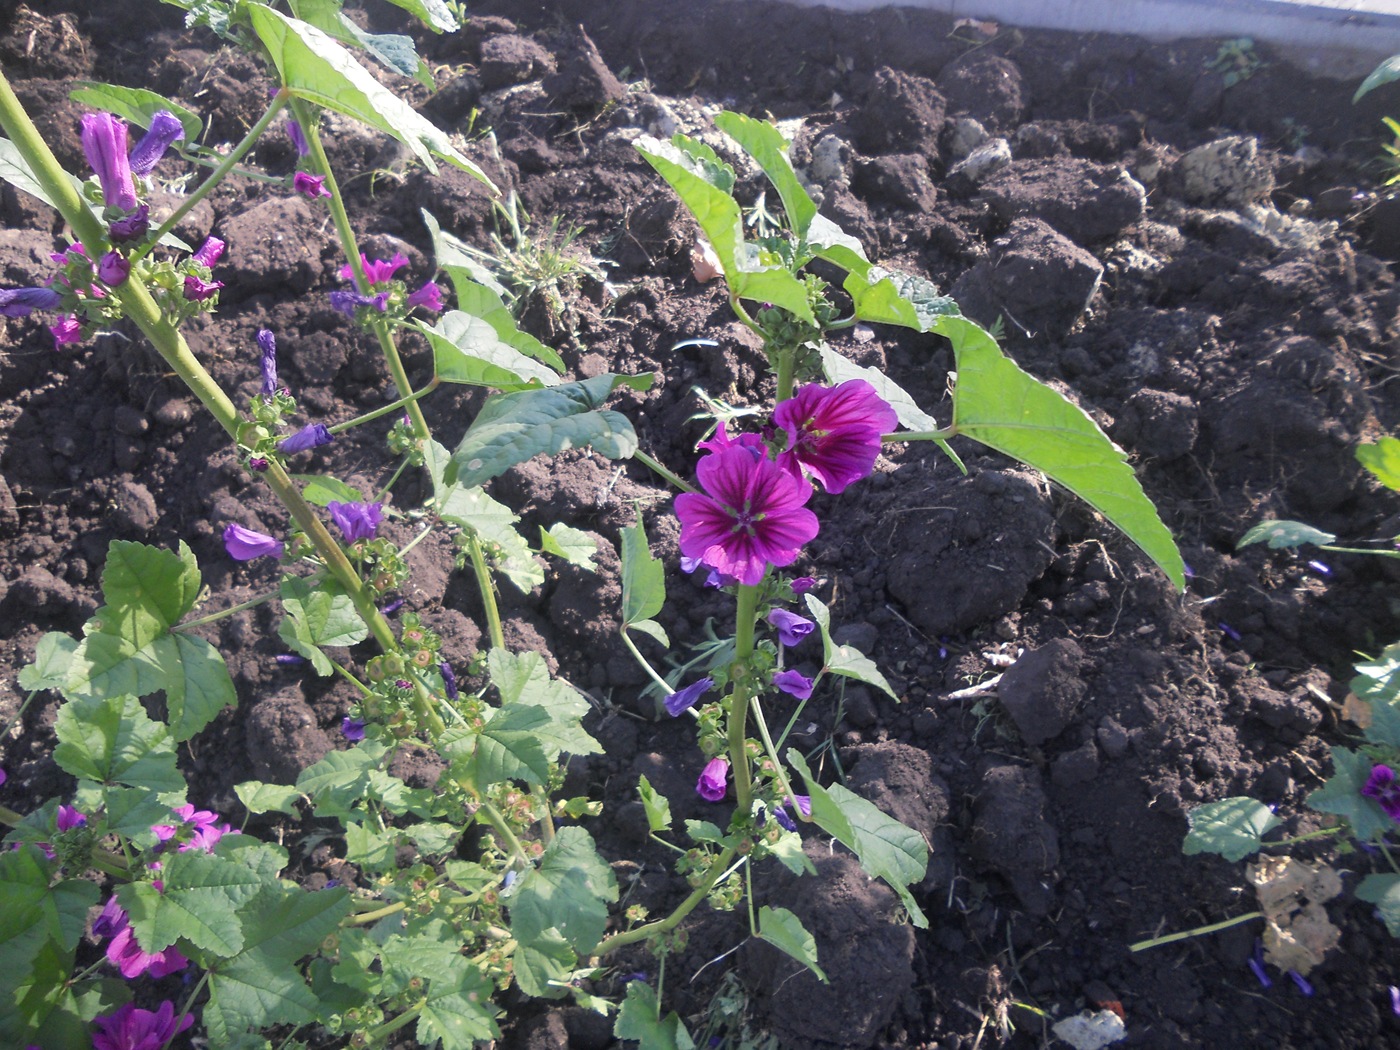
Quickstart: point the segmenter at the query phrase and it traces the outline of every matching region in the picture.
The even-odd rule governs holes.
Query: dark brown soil
[[[690,276],[694,227],[630,145],[637,133],[700,129],[713,106],[801,121],[793,157],[819,177],[823,211],[862,239],[874,259],[926,275],[987,325],[1002,317],[1007,351],[1027,370],[1073,395],[1129,453],[1194,572],[1185,596],[1088,509],[1002,457],[960,441],[967,479],[930,446],[891,447],[868,483],[813,503],[824,525],[803,560],[850,642],[875,656],[903,702],[858,688],[813,698],[804,748],[833,741],[849,785],[929,836],[934,860],[919,895],[930,930],[892,924],[894,898],[816,836],[817,879],[765,873],[758,896],[792,907],[818,936],[829,988],[752,946],[709,966],[743,938],[741,917],[698,911],[686,954],[667,962],[667,1002],[700,1028],[719,991],[746,988],[748,1022],[786,1047],[976,1047],[1043,1043],[1037,1008],[1057,1017],[1118,1004],[1133,1046],[1356,1048],[1400,1043],[1387,988],[1400,974],[1400,951],[1367,906],[1345,896],[1329,908],[1345,935],[1304,996],[1285,976],[1263,989],[1248,968],[1253,925],[1132,955],[1129,943],[1251,910],[1240,865],[1180,854],[1186,806],[1241,793],[1276,804],[1290,834],[1317,826],[1302,801],[1326,776],[1339,727],[1311,690],[1342,699],[1354,655],[1400,636],[1394,565],[1329,556],[1325,573],[1295,555],[1234,544],[1261,517],[1301,518],[1352,541],[1395,533],[1400,503],[1358,470],[1352,447],[1400,426],[1398,363],[1400,207],[1375,196],[1382,92],[1352,107],[1352,85],[1313,79],[1274,60],[1232,88],[1207,68],[1219,45],[1009,30],[976,42],[946,18],[892,8],[857,16],[769,3],[479,0],[463,33],[418,41],[440,78],[436,94],[409,85],[412,100],[445,128],[473,132],[468,151],[544,225],[557,214],[608,267],[607,287],[586,281],[561,318],[536,309],[529,325],[561,350],[574,374],[658,370],[665,386],[620,398],[647,450],[686,474],[693,466],[695,386],[739,405],[771,396],[753,337],[734,321],[719,289]],[[190,542],[219,606],[265,590],[268,569],[229,562],[217,537],[228,521],[279,531],[279,506],[238,465],[222,435],[127,329],[56,354],[37,320],[0,321],[0,634],[10,683],[46,630],[77,632],[93,609],[108,541]],[[238,401],[258,388],[256,329],[276,331],[288,383],[311,418],[334,423],[386,402],[391,385],[374,346],[327,305],[340,261],[318,208],[260,184],[234,183],[197,210],[182,235],[194,242],[212,230],[231,242],[220,315],[188,333],[195,350]],[[702,762],[687,724],[653,719],[642,676],[616,641],[617,559],[604,548],[597,577],[562,568],[528,596],[503,588],[511,645],[541,650],[598,703],[590,724],[608,753],[573,764],[570,785],[607,803],[591,828],[633,902],[660,913],[686,892],[665,850],[646,841],[635,785],[644,773],[683,819],[720,813],[692,792]],[[258,70],[156,4],[55,2],[0,14],[0,64],[65,159],[80,164],[71,80],[89,77],[164,91],[202,114],[220,143],[255,121],[269,86]],[[241,818],[232,785],[253,777],[285,781],[340,742],[347,690],[276,662],[276,612],[264,605],[207,632],[226,654],[241,700],[181,755],[194,803]],[[489,200],[467,176],[411,168],[384,142],[332,121],[332,152],[371,256],[407,251],[420,278],[432,270],[420,207],[472,244],[492,232]],[[530,525],[563,521],[613,543],[640,501],[657,553],[676,566],[676,530],[666,493],[645,470],[571,453],[517,469],[492,486]],[[478,600],[444,545],[422,544],[406,603],[446,637],[446,655],[462,668],[480,644]],[[945,413],[950,350],[934,337],[857,327],[837,348],[865,364],[880,364],[930,411]],[[23,809],[70,786],[50,758],[58,697],[42,695],[1,747],[4,804]],[[52,214],[6,187],[0,200],[0,282],[42,280],[57,232]],[[581,1011],[513,1007],[508,1045],[606,1047],[608,1025]],[[672,570],[664,627],[682,643],[733,616],[727,599]],[[327,449],[317,468],[380,483],[381,434],[361,431]],[[971,119],[1007,141],[1010,163],[988,174],[957,169]],[[481,395],[441,391],[426,404],[431,422],[453,444]],[[1188,151],[1233,136],[1228,179],[1193,179]],[[998,670],[987,656],[1025,653],[995,699],[948,700]],[[349,877],[331,847],[301,861],[309,877]],[[284,172],[291,147],[270,138],[256,160]],[[366,15],[375,28],[403,28],[397,10],[376,2]],[[426,347],[407,340],[409,372],[427,375]],[[297,829],[253,821],[251,829],[297,841]],[[424,496],[412,479],[394,490],[400,507]],[[0,704],[6,720],[24,697],[12,684]],[[1359,875],[1373,862],[1355,853],[1338,863]],[[656,975],[639,951],[620,964]]]

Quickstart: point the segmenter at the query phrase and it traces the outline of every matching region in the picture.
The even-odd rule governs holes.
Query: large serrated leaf
[[[618,385],[629,384],[626,377],[604,374],[579,382],[490,396],[449,461],[444,473],[446,483],[474,487],[537,455],[551,455],[569,449],[587,446],[610,458],[629,458],[638,446],[632,423],[619,412],[599,408]]]
[[[496,187],[480,168],[460,153],[452,144],[448,136],[374,79],[345,48],[320,29],[259,4],[249,4],[245,8],[253,27],[266,48],[284,85],[295,95],[375,127],[403,143],[431,171],[436,172],[435,156],[478,178],[494,192]]]
[[[871,264],[864,272],[852,271],[843,283],[843,287],[853,300],[857,317],[861,320],[894,324],[920,331],[931,331],[940,318],[959,315],[960,311],[954,299],[940,293],[937,287],[924,278]]]
[[[1183,844],[1183,854],[1215,853],[1234,863],[1260,850],[1263,835],[1282,823],[1268,807],[1249,797],[1233,797],[1196,807],[1187,813],[1190,829]]]
[[[931,328],[952,342],[956,358],[957,381],[954,402],[954,425],[958,432],[1015,458],[1040,471],[1090,504],[1154,561],[1180,591],[1185,585],[1184,564],[1176,545],[1123,454],[1088,415],[1057,392],[1030,376],[1004,355],[992,337],[972,321],[959,317],[940,317]]]
[[[512,957],[514,965],[513,974],[522,992],[531,997],[559,999],[569,995],[569,981],[578,956],[560,934],[551,929],[531,943],[519,945]]]
[[[773,945],[807,967],[824,983],[830,983],[818,963],[818,954],[814,937],[803,925],[798,917],[788,909],[763,906],[758,914],[759,938]]]
[[[635,525],[621,529],[622,621],[623,629],[651,619],[662,609],[665,601],[664,567],[658,558],[652,557],[641,516]]]
[[[168,854],[163,858],[162,889],[144,881],[126,884],[117,889],[118,900],[127,911],[138,943],[147,951],[159,951],[183,938],[199,948],[225,958],[238,954],[244,946],[244,931],[238,915],[238,908],[270,883],[263,876],[245,865],[195,851]]]
[[[547,666],[540,654],[532,652],[513,654],[505,650],[494,649],[488,654],[487,667],[493,684],[499,691],[504,709],[523,708],[540,710],[548,714],[548,721],[535,725],[534,732],[550,762],[557,761],[561,753],[583,755],[599,753],[602,747],[582,728],[581,719],[591,709],[587,699],[567,683],[550,677]]]
[[[280,592],[285,615],[279,627],[279,637],[292,649],[310,661],[319,675],[328,676],[334,672],[334,666],[321,647],[349,647],[365,639],[369,632],[352,599],[330,580],[324,580],[315,586],[304,578],[287,577],[282,580]]]
[[[538,867],[524,874],[510,900],[512,934],[522,943],[533,943],[554,928],[581,955],[590,953],[601,940],[607,922],[607,904],[618,900],[617,881],[610,867],[598,855],[592,837],[581,827],[565,827],[558,831],[545,852]]]
[[[495,500],[479,487],[458,485],[438,485],[439,514],[442,519],[474,532],[490,549],[493,567],[508,578],[521,592],[526,594],[545,581],[545,573],[525,539],[513,526],[519,518],[509,508]],[[440,463],[444,470],[450,459],[445,449],[433,442],[429,459],[436,469]]]
[[[445,382],[511,389],[523,388],[531,384],[548,386],[557,385],[559,378],[555,371],[504,341],[490,321],[461,310],[448,311],[434,326],[416,322],[415,327],[427,337],[434,352],[435,371],[437,378]]]
[[[415,1030],[417,1040],[420,1046],[433,1047],[439,1039],[443,1050],[475,1050],[480,1041],[499,1039],[501,1034],[494,1018],[495,1013],[491,997],[495,989],[492,982],[479,970],[463,959],[450,973],[432,977],[427,997]]]
[[[186,784],[176,765],[176,756],[169,728],[150,719],[139,701],[131,696],[109,698],[88,697],[71,699],[59,709],[55,727],[59,742],[53,753],[54,761],[67,772],[77,777],[105,784],[120,784],[162,792],[184,792]]]
[[[614,1028],[616,1038],[637,1041],[641,1050],[695,1050],[695,1044],[679,1015],[673,1011],[664,1018],[659,1017],[660,1009],[655,991],[642,980],[628,982],[626,998],[620,1007]]]
[[[714,117],[716,125],[739,144],[762,169],[779,193],[791,229],[800,238],[806,237],[810,225],[817,212],[817,206],[798,179],[788,156],[790,144],[774,125],[734,112],[724,111]]]
[[[884,813],[868,801],[839,785],[824,787],[812,775],[800,753],[790,748],[785,758],[802,777],[810,798],[812,820],[855,853],[863,869],[870,875],[883,879],[899,896],[914,925],[925,929],[929,923],[907,888],[910,884],[923,880],[927,869],[929,849],[920,834]]]

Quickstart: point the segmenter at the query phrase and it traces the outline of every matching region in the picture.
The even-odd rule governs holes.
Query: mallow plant
[[[832,675],[891,688],[869,658],[832,640],[830,614],[808,578],[785,575],[820,528],[810,497],[859,486],[887,442],[970,437],[1030,463],[1094,504],[1181,584],[1180,557],[1121,455],[1081,411],[1007,361],[993,340],[925,282],[871,265],[858,244],[817,215],[773,126],[728,113],[719,122],[775,181],[787,224],[747,241],[730,169],[710,150],[688,140],[645,144],[645,155],[696,213],[722,265],[736,314],[765,338],[777,394],[759,432],[715,431],[689,483],[639,449],[631,423],[604,403],[621,384],[645,390],[654,378],[605,374],[567,383],[558,354],[518,328],[465,245],[424,213],[441,274],[407,276],[408,259],[363,255],[320,135],[320,113],[329,109],[396,138],[429,170],[447,162],[491,183],[452,142],[366,71],[350,49],[361,49],[405,75],[429,77],[407,38],[365,35],[330,3],[178,0],[192,18],[259,55],[274,86],[261,119],[227,152],[199,146],[200,116],[143,88],[94,83],[78,88],[87,173],[66,173],[0,77],[0,174],[56,209],[72,232],[42,283],[0,290],[0,313],[46,316],[58,352],[120,321],[136,328],[221,427],[237,460],[282,503],[287,518],[269,533],[227,524],[223,554],[264,575],[262,593],[239,603],[206,593],[193,550],[113,541],[100,580],[103,603],[78,637],[45,634],[19,685],[61,694],[53,758],[76,786],[0,816],[9,829],[0,859],[0,1040],[4,1045],[125,1050],[168,1046],[178,1038],[223,1048],[371,1046],[402,1038],[458,1050],[498,1037],[501,991],[616,1010],[589,991],[615,950],[642,941],[665,953],[697,906],[747,907],[752,931],[821,974],[813,938],[787,909],[753,906],[753,862],[768,856],[806,872],[799,827],[813,822],[898,893],[912,923],[927,923],[912,891],[928,860],[921,838],[839,784],[825,784],[765,721],[765,705],[804,701]],[[673,682],[652,670],[667,714],[696,719],[706,762],[695,790],[729,816],[687,825],[678,865],[692,892],[666,917],[613,912],[619,885],[586,828],[599,803],[561,796],[563,759],[600,750],[582,724],[589,700],[549,674],[543,654],[507,649],[496,588],[530,589],[545,579],[540,554],[592,568],[589,537],[559,524],[529,539],[482,486],[529,457],[585,446],[609,458],[635,457],[677,486],[683,563],[735,596],[734,637],[716,640]],[[296,348],[266,329],[243,351],[258,391],[238,406],[192,352],[180,330],[192,317],[216,312],[232,259],[217,231],[196,248],[174,236],[184,216],[225,179],[254,177],[326,209],[345,259],[328,303],[378,344],[399,396],[365,415],[337,423],[305,417],[277,362]],[[340,726],[346,742],[287,785],[249,781],[235,788],[245,811],[314,821],[356,876],[315,890],[294,881],[294,856],[238,818],[192,801],[176,753],[239,699],[223,658],[198,629],[264,601],[279,605],[278,643],[311,674],[344,678],[357,697]],[[888,322],[951,339],[959,363],[951,422],[942,428],[884,375],[849,364],[826,338],[858,321]],[[442,529],[480,590],[487,644],[468,666],[453,666],[430,620],[403,604],[409,547]],[[624,643],[671,647],[658,622],[666,575],[639,523],[622,534]],[[373,491],[315,469],[340,434],[358,425],[382,428],[389,457]],[[657,990],[634,980],[617,1015],[618,1036],[687,1046],[680,1018],[662,1015]],[[418,402],[445,383],[493,390],[450,449],[430,429]],[[181,163],[203,175],[170,215],[156,215],[149,190],[157,169]],[[246,158],[263,134],[288,135],[299,159],[289,172],[254,171]],[[444,770],[435,785],[412,787],[393,773],[398,756],[434,754]],[[422,507],[398,507],[393,490],[407,470],[425,471],[431,496]],[[397,345],[407,331],[431,346],[431,375],[410,375]],[[437,33],[457,28],[443,4],[395,0]],[[667,800],[640,785],[651,831],[675,837]],[[786,664],[791,649],[821,640],[822,669],[811,679]],[[819,259],[848,274],[839,292],[805,269]]]

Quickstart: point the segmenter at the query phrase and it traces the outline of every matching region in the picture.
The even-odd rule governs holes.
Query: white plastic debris
[[[1127,1038],[1124,1020],[1111,1010],[1106,1009],[1098,1012],[1085,1011],[1058,1022],[1052,1026],[1053,1035],[1078,1050],[1098,1050]]]

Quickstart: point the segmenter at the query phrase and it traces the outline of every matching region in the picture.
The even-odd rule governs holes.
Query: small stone
[[[129,437],[137,437],[146,433],[149,429],[149,421],[143,413],[129,405],[121,405],[115,411],[113,419],[113,425],[118,432]]]
[[[1185,154],[1177,163],[1173,173],[1184,197],[1193,203],[1211,206],[1243,206],[1266,198],[1272,193],[1275,183],[1273,168],[1267,158],[1260,156],[1258,140],[1251,136],[1232,136],[1207,143]]]
[[[1127,753],[1130,743],[1130,735],[1124,728],[1111,717],[1105,717],[1100,723],[1096,734],[1098,742],[1107,757],[1111,759],[1118,759]]]
[[[154,415],[155,420],[162,425],[173,427],[184,427],[193,420],[193,407],[189,401],[178,398],[171,398],[156,408]]]
[[[109,513],[113,523],[120,531],[140,535],[148,533],[155,527],[158,520],[158,509],[153,496],[145,486],[133,480],[122,481],[116,488]]]
[[[1000,701],[1028,746],[1038,746],[1058,736],[1071,722],[1082,704],[1087,688],[1081,677],[1085,654],[1072,639],[1055,639],[1038,649],[1024,654],[1004,673],[998,688]]]

